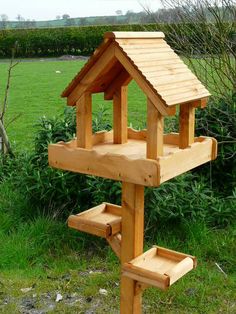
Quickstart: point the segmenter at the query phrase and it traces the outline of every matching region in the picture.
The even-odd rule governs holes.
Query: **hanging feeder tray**
[[[192,256],[166,249],[161,247],[156,246],[134,259],[127,263],[125,263],[122,269],[122,275],[133,279],[139,282],[149,285],[157,287],[164,290],[166,289],[183,276],[191,270],[196,267],[196,258]]]
[[[103,203],[99,205],[81,213],[74,215],[69,216],[68,221],[68,226],[77,230],[85,232],[102,237],[106,238],[117,233],[121,231],[121,206],[111,204],[107,203]]]

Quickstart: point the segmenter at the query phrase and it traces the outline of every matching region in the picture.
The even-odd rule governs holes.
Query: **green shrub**
[[[236,95],[233,95],[231,100],[221,99],[217,102],[216,99],[212,99],[206,109],[197,111],[197,132],[202,135],[211,136],[217,139],[218,143],[218,155],[216,160],[211,163],[211,171],[209,171],[209,165],[202,166],[200,171],[201,171],[206,178],[207,176],[212,183],[214,189],[226,196],[232,195],[232,192],[236,185],[236,160],[235,156],[236,152]]]
[[[167,42],[177,51],[180,53],[184,53],[188,47],[181,45],[181,42],[176,42],[175,38],[177,35],[181,38],[189,38],[189,42],[194,42],[194,38],[202,35],[195,26],[196,25],[188,23],[178,24],[162,24],[155,23],[151,24],[112,25],[94,26],[72,27],[49,28],[39,29],[22,29],[0,30],[0,58],[11,57],[11,51],[16,41],[18,44],[17,57],[26,57],[59,56],[64,54],[83,55],[90,55],[102,41],[104,33],[108,31],[163,31],[166,35]],[[206,52],[206,47],[199,46],[194,48],[193,53],[197,54]],[[209,32],[204,35],[209,37],[209,41],[213,40]],[[231,36],[233,31],[228,35]]]
[[[202,220],[209,225],[216,226],[225,226],[234,223],[236,219],[236,195],[234,191],[229,197],[219,197],[209,186],[209,185],[202,176],[189,172],[163,184],[158,188],[151,188],[146,190],[146,208],[147,229],[154,230],[159,224],[168,223],[178,224],[182,221],[197,221]]]
[[[35,141],[35,151],[29,156],[25,155],[5,160],[2,169],[2,180],[9,181],[25,198],[28,202],[27,216],[24,212],[21,217],[31,217],[43,214],[53,218],[59,218],[65,220],[71,212],[77,212],[85,210],[104,201],[120,204],[121,198],[121,183],[96,177],[82,175],[66,171],[57,170],[49,167],[47,157],[48,144],[60,141],[68,141],[75,135],[75,110],[70,108],[66,110],[63,117],[48,119],[44,117],[40,121]],[[213,226],[224,226],[233,223],[236,218],[236,193],[231,190],[227,196],[221,196],[218,191],[211,188],[206,174],[199,167],[197,171],[190,172],[164,183],[158,188],[146,188],[145,212],[147,230],[149,234],[161,223],[174,223],[189,220],[195,221],[202,220]],[[111,129],[106,117],[106,111],[102,110],[95,117],[93,124],[94,131],[104,129]],[[4,224],[8,224],[7,217]],[[20,207],[19,211],[24,209]]]

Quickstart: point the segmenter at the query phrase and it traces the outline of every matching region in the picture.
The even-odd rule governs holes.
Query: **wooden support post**
[[[118,87],[113,96],[113,138],[114,144],[122,144],[127,142],[127,86]]]
[[[180,105],[179,120],[179,129],[180,127],[179,136],[179,148],[183,149],[188,147],[193,143],[194,143],[195,120],[195,109],[193,104],[189,103],[189,104]]]
[[[121,263],[122,265],[143,253],[144,220],[144,187],[140,185],[137,185],[130,183],[123,182],[122,187],[122,227],[121,250]],[[123,314],[140,314],[141,312],[142,295],[141,290],[136,289],[137,282],[131,279],[121,275],[121,299],[120,312]]]
[[[163,137],[164,119],[163,117],[158,111],[154,105],[148,97],[147,102],[147,150],[146,154],[148,159],[157,159],[158,156],[163,156]]]
[[[76,114],[77,128],[76,126],[77,134],[77,146],[81,148],[91,149],[92,147],[92,100],[91,93],[87,92],[85,92],[76,103],[76,107],[77,111]]]

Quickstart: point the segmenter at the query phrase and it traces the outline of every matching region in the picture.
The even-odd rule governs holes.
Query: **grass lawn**
[[[8,129],[9,136],[11,141],[16,144],[17,149],[23,150],[32,146],[35,130],[35,125],[40,118],[45,115],[49,117],[62,114],[65,108],[66,100],[60,97],[61,93],[84,64],[84,61],[57,61],[53,62],[47,61],[40,61],[36,62],[22,62],[14,68],[9,96],[7,112],[7,121],[10,121],[20,114],[19,118],[9,125]],[[143,126],[146,121],[146,100],[144,95],[133,81],[129,87],[129,122],[136,126]],[[102,106],[106,108],[112,120],[112,110],[111,101],[104,101],[103,94],[94,95],[93,108],[95,113]],[[0,63],[0,99],[3,100],[3,95],[8,66],[6,63]],[[58,75],[56,71],[62,71]]]
[[[27,211],[32,212],[23,195],[12,189],[8,182],[3,182],[0,187],[0,313],[27,313],[36,314],[49,312],[54,313],[101,313],[114,314],[119,312],[119,280],[120,272],[118,260],[103,240],[68,229],[65,223],[43,217],[32,219],[27,218]],[[144,294],[143,312],[147,314],[168,313],[236,313],[236,283],[235,260],[236,253],[235,226],[220,230],[206,227],[204,222],[193,223],[186,221],[179,225],[157,226],[155,235],[152,240],[146,239],[146,249],[154,244],[198,256],[198,267],[175,284],[166,293],[153,288],[146,290]],[[20,114],[19,118],[8,126],[9,135],[16,148],[22,151],[32,149],[34,135],[36,130],[35,126],[40,117],[64,114],[65,100],[60,98],[60,94],[84,63],[80,61],[62,61],[58,62],[46,61],[35,62],[22,62],[14,69],[12,80],[7,113],[7,122],[11,121],[16,115]],[[129,121],[136,127],[145,125],[146,116],[146,99],[133,81],[129,87]],[[101,105],[108,109],[110,119],[112,119],[112,109],[111,102],[104,102],[102,95],[95,95],[94,100],[94,112],[98,111]],[[7,72],[7,63],[0,63],[0,95],[3,99],[5,79]],[[64,299],[56,303],[56,296],[60,293]],[[20,216],[21,212],[26,212],[25,219]],[[100,289],[106,289],[105,295],[101,293]],[[55,71],[62,71],[58,75]],[[222,272],[217,265],[223,268]]]
[[[0,204],[0,304],[0,313],[44,313],[48,311],[52,313],[105,313],[114,314],[119,312],[119,262],[104,240],[68,229],[65,223],[39,217],[35,221],[17,220],[17,211],[22,207],[27,206],[24,202],[24,197],[11,190],[7,184],[1,184],[0,191],[3,198]],[[147,314],[164,313],[236,313],[235,293],[236,289],[235,254],[236,247],[234,226],[221,230],[211,230],[202,223],[195,223],[186,221],[176,226],[157,226],[156,234],[151,243],[146,243],[146,249],[150,247],[152,243],[191,254],[195,254],[198,258],[198,267],[173,285],[169,290],[164,292],[154,288],[147,289],[144,294],[143,303],[143,312]],[[60,293],[63,298],[60,302],[55,302],[56,296]],[[105,289],[107,294],[101,294],[100,289]],[[225,273],[220,271],[216,263],[223,269]]]

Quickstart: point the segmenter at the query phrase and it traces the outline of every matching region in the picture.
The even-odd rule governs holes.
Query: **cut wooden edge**
[[[170,280],[168,276],[166,275],[161,275],[157,273],[139,268],[134,266],[127,263],[125,263],[122,268],[122,276],[125,276],[142,283],[159,288],[163,290],[166,290],[170,285]]]
[[[116,255],[120,260],[121,256],[121,235],[122,234],[118,233],[114,235],[112,235],[106,238],[107,241]]]
[[[138,295],[143,293],[146,289],[150,287],[150,285],[146,283],[144,283],[137,281],[135,287],[135,295]]]
[[[122,86],[127,86],[130,82],[132,79],[132,78],[128,72],[125,69],[120,72],[120,73],[110,84],[104,92],[104,99],[107,100],[112,100],[113,98],[113,96],[116,90]]]
[[[132,78],[134,79],[141,89],[151,100],[156,107],[160,112],[162,114],[165,116],[167,115],[171,115],[175,114],[175,107],[168,107],[158,94],[154,88],[142,73],[135,63],[134,62],[125,52],[118,44],[115,49],[115,55],[118,60],[124,67],[129,73]]]
[[[211,160],[215,160],[217,158],[218,152],[218,143],[216,139],[212,137],[201,136],[197,139],[199,139],[199,141],[204,141],[208,139],[210,139],[212,142],[212,149]]]
[[[104,38],[124,39],[133,39],[131,38],[137,39],[154,38],[165,38],[165,34],[162,32],[107,32],[104,34]]]
[[[194,268],[194,262],[192,258],[188,257],[186,257],[186,258],[180,261],[176,266],[165,272],[165,276],[166,274],[170,279],[170,286]]]
[[[134,273],[132,273],[128,271],[123,270],[121,275],[132,279],[138,282],[142,282],[140,283],[145,284],[148,286],[152,286],[158,288],[162,290],[167,290],[169,287],[169,279],[166,275],[166,282],[155,281],[155,280],[148,278],[142,276]]]
[[[115,205],[108,203],[103,203],[86,211],[80,213],[76,215],[70,215],[68,219],[68,226],[71,228],[88,233],[106,238],[107,238],[121,231],[121,206]],[[115,217],[112,221],[105,223],[99,222],[92,218],[96,216],[107,212],[111,214]]]
[[[152,247],[158,251],[158,255],[172,259],[172,260],[181,261],[186,258],[191,258],[193,262],[193,268],[196,268],[197,264],[197,260],[196,257],[191,255],[176,251],[165,248],[158,246],[155,245]]]
[[[199,107],[203,109],[204,108],[206,107],[209,99],[210,95],[207,97],[203,98],[196,101],[193,101],[192,104],[195,108]]]

